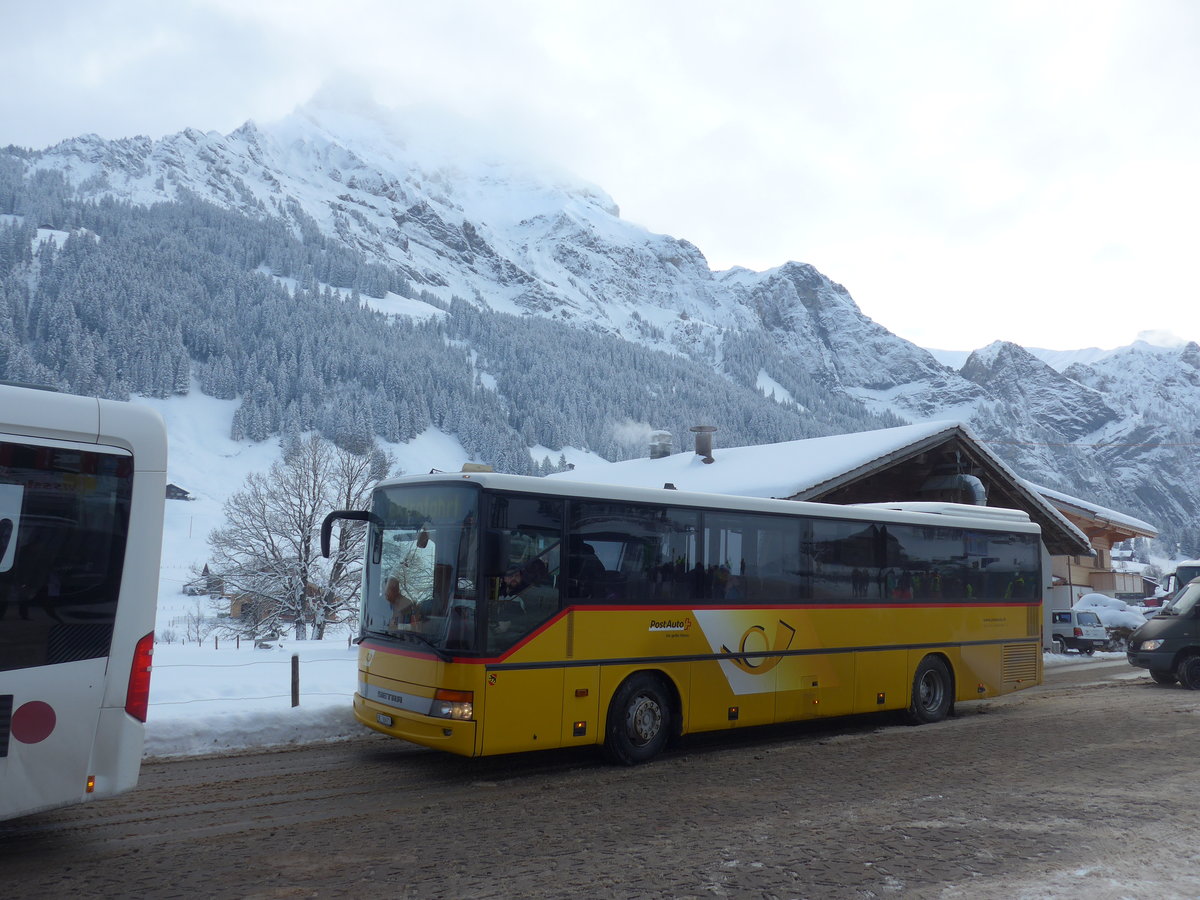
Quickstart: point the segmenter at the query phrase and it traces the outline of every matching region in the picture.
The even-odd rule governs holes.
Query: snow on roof
[[[712,464],[691,450],[656,459],[647,458],[583,466],[546,477],[597,483],[662,488],[668,482],[680,490],[772,498],[790,498],[895,455],[915,445],[960,432],[999,470],[1007,475],[1015,487],[1027,493],[1030,502],[1082,547],[1090,551],[1090,540],[1033,486],[1022,480],[1005,462],[985,447],[964,422],[948,420],[937,420],[904,426],[754,446],[714,449]]]
[[[1156,527],[1144,521],[1079,498],[1025,481],[1024,483],[1030,490],[1038,492],[1054,503],[1072,507],[1094,519],[1100,520],[1138,532],[1148,537],[1156,536],[1158,532]]]
[[[752,446],[714,449],[711,465],[691,450],[656,459],[647,458],[583,466],[546,477],[588,482],[661,488],[666,482],[681,490],[773,498],[788,498],[888,455],[903,447],[961,425],[956,422],[936,421],[887,429]]]

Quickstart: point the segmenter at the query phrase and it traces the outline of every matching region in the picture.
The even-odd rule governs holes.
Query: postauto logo
[[[649,632],[666,632],[687,633],[691,628],[693,623],[691,617],[683,617],[676,619],[651,619],[649,623]]]

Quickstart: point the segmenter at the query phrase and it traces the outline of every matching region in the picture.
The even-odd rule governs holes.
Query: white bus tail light
[[[153,649],[153,631],[139,640],[135,648],[133,663],[130,674],[125,709],[129,715],[144,723],[147,719],[151,669],[151,661]]]

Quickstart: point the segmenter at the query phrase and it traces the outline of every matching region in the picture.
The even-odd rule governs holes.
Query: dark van
[[[1200,579],[1195,579],[1174,595],[1158,614],[1137,629],[1128,639],[1127,658],[1131,665],[1148,669],[1152,678],[1160,684],[1171,684],[1177,681],[1184,687],[1193,690],[1200,689]]]

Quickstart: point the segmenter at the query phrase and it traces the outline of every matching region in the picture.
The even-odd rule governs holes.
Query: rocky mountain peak
[[[1066,441],[1074,441],[1099,430],[1120,417],[1109,407],[1099,392],[1059,373],[1020,346],[1009,342],[998,341],[971,354],[960,370],[962,376],[983,388],[992,399],[1026,411],[1046,429],[1061,436]]]

